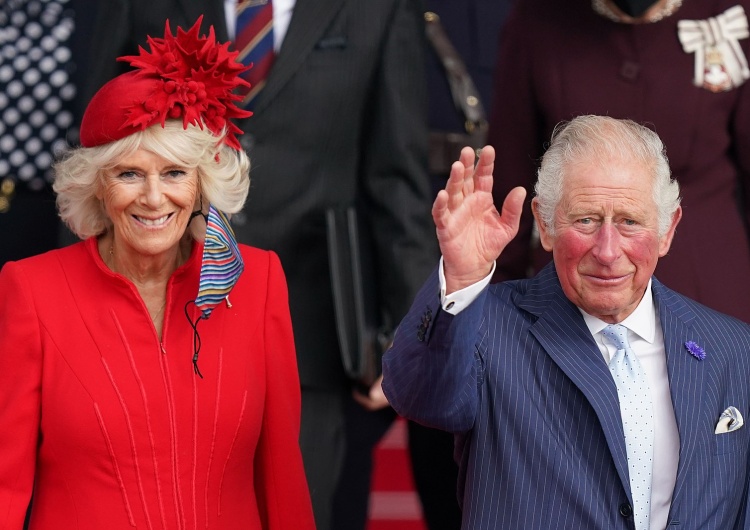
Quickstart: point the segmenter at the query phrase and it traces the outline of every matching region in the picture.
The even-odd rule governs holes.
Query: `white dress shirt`
[[[655,426],[654,439],[654,458],[652,476],[651,529],[665,529],[676,479],[680,447],[679,438],[670,391],[662,329],[657,316],[649,280],[645,294],[634,311],[620,323],[628,329],[628,342],[641,363],[646,374],[651,392]],[[481,281],[449,295],[445,295],[446,285],[442,257],[439,270],[441,305],[446,312],[455,315],[470,305],[490,282],[493,271]],[[617,349],[605,340],[601,332],[607,323],[580,310],[585,321],[607,364]]]
[[[278,54],[289,25],[296,0],[273,0],[273,25],[274,51]],[[235,36],[236,14],[237,0],[224,0],[224,8],[229,40],[234,40]]]

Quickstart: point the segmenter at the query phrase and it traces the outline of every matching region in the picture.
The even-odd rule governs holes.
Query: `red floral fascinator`
[[[85,147],[94,147],[118,140],[158,123],[164,126],[166,119],[182,119],[184,128],[191,124],[203,127],[204,123],[217,137],[227,127],[225,142],[236,149],[242,149],[235,135],[243,132],[229,119],[249,117],[253,114],[234,105],[241,97],[233,92],[236,87],[249,85],[238,75],[248,68],[236,60],[238,52],[229,50],[229,43],[217,44],[213,26],[209,28],[208,36],[199,36],[202,15],[188,32],[178,27],[176,37],[172,34],[167,20],[164,38],[148,38],[149,52],[139,46],[139,55],[118,57],[118,61],[126,61],[138,69],[113,78],[94,95],[83,116],[80,132],[81,144]]]

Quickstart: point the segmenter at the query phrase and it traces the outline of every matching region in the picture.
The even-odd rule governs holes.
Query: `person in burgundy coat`
[[[531,190],[540,156],[555,124],[581,114],[603,114],[619,118],[629,118],[653,128],[664,140],[673,172],[682,189],[685,218],[677,231],[670,253],[659,261],[656,274],[666,285],[713,308],[750,322],[750,239],[748,235],[750,176],[750,89],[747,59],[750,54],[747,19],[750,2],[743,0],[638,0],[569,0],[526,0],[517,3],[504,28],[500,45],[488,143],[497,148],[495,195],[497,205],[516,184]],[[533,243],[533,222],[527,198],[519,234],[499,259],[495,280],[525,277],[551,259]]]

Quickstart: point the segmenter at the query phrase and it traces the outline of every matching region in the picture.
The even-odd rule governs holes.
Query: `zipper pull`
[[[161,352],[163,355],[166,355],[166,350],[162,342],[160,342],[160,346]]]

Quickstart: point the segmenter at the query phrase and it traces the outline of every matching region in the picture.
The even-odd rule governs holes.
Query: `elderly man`
[[[742,417],[750,413],[750,326],[709,309],[668,289],[652,276],[658,259],[666,254],[681,216],[678,185],[672,180],[662,143],[655,133],[631,121],[583,115],[557,128],[540,168],[533,207],[543,247],[553,253],[553,262],[532,279],[488,285],[496,259],[516,233],[525,190],[512,189],[499,216],[491,197],[494,149],[484,148],[475,169],[472,151],[465,148],[432,209],[443,256],[441,265],[420,292],[384,360],[384,391],[396,411],[413,420],[455,433],[464,529],[679,529],[721,530],[750,528],[748,512],[750,439]]]

